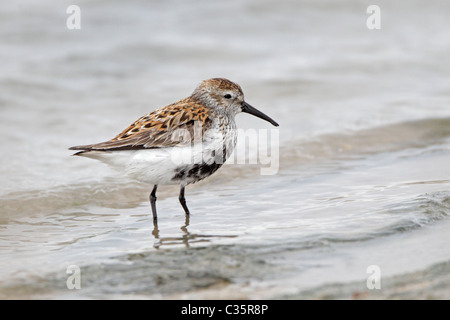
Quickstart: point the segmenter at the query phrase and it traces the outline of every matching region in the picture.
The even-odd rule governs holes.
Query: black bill
[[[260,118],[269,122],[275,126],[279,126],[277,122],[276,122],[272,119],[260,111],[245,102],[243,102],[242,105],[242,112],[248,113]]]

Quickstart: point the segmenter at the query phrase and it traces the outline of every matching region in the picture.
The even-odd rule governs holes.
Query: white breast
[[[173,181],[172,179],[179,168],[204,163],[208,164],[217,163],[223,163],[233,150],[236,143],[236,130],[223,130],[218,126],[213,126],[213,128],[207,131],[203,137],[203,141],[195,143],[191,146],[159,148],[151,149],[127,150],[106,152],[102,151],[93,151],[83,154],[83,156],[99,160],[111,166],[111,167],[127,174],[133,178],[146,183],[162,185],[167,184],[180,184],[180,181]],[[226,150],[226,155],[223,157],[224,150]]]

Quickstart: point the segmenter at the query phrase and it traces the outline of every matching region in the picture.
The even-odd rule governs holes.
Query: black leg
[[[188,208],[186,204],[185,195],[184,197],[185,190],[185,186],[182,185],[180,189],[179,200],[186,214],[187,215],[191,214],[190,213]]]
[[[154,185],[154,187],[149,197],[152,211],[153,217],[153,221],[156,222],[157,220],[156,203],[157,198],[156,195],[157,185]]]

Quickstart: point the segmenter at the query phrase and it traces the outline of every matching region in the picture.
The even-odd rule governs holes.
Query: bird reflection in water
[[[178,245],[183,244],[186,248],[190,248],[191,244],[205,242],[210,242],[212,238],[234,238],[238,236],[234,235],[211,235],[190,233],[188,229],[189,224],[190,220],[190,215],[185,215],[185,224],[179,229],[182,231],[182,235],[178,237],[161,237],[160,232],[157,221],[153,221],[153,229],[152,234],[156,241],[153,246],[154,248],[158,249],[162,246],[171,245]]]

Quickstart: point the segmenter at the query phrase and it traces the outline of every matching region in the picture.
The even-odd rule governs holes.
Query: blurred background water
[[[445,1],[377,1],[381,11],[381,30],[369,30],[366,25],[368,1],[221,1],[86,1],[10,1],[0,3],[0,131],[2,136],[0,166],[0,298],[108,298],[267,299],[450,298],[450,219],[450,37],[449,3]],[[242,85],[247,101],[279,122],[279,169],[276,175],[261,175],[261,164],[227,164],[212,177],[187,188],[187,200],[193,216],[186,220],[177,199],[178,187],[161,187],[158,195],[159,227],[153,227],[148,200],[149,186],[132,181],[96,161],[71,157],[70,146],[108,140],[143,114],[188,96],[199,82],[210,77],[225,77]],[[66,8],[73,3],[81,8],[81,30],[68,30]],[[268,123],[244,114],[237,116],[238,127],[245,129],[271,129]],[[66,285],[69,265],[79,265],[82,278],[81,290],[69,290]],[[371,264],[380,267],[381,289],[370,290],[366,285]],[[258,146],[252,145],[248,153],[256,155]]]

